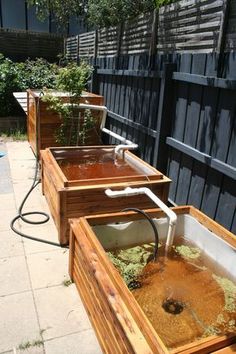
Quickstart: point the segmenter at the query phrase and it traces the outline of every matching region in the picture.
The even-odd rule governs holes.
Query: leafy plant
[[[19,85],[17,66],[9,59],[5,58],[1,53],[0,56],[0,116],[7,116],[19,112],[19,109],[12,94],[15,91],[20,91],[20,83]]]
[[[4,133],[0,133],[0,139],[5,140],[9,140],[9,139],[13,141],[25,141],[27,140],[27,136],[24,130],[16,129],[14,130],[10,130]]]
[[[34,60],[27,60],[24,62],[16,63],[0,54],[0,116],[18,115],[22,115],[22,112],[13,95],[13,91],[24,91],[29,88],[40,89],[45,86],[49,88],[54,87],[56,74],[58,71],[58,66],[55,64],[50,64],[45,60],[41,58]]]
[[[59,26],[65,29],[68,25],[70,16],[77,16],[81,15],[85,13],[87,9],[87,0],[68,0],[64,1],[58,0],[27,0],[28,6],[36,6],[36,13],[38,18],[43,21],[51,14],[55,19],[55,20]]]
[[[135,1],[127,0],[88,0],[88,20],[91,25],[98,27],[102,27],[113,26],[127,20],[132,19],[142,13],[153,10],[157,6],[153,0],[139,0]]]
[[[60,24],[62,28],[67,29],[70,17],[75,15],[77,18],[82,15],[92,27],[102,27],[113,26],[127,20],[132,19],[141,14],[154,9],[173,2],[177,0],[139,0],[135,1],[131,0],[69,0],[65,1],[57,0],[27,0],[29,6],[35,5],[38,19],[45,20],[51,13],[58,24]]]
[[[44,87],[53,88],[55,85],[55,81],[56,75],[58,71],[58,65],[49,63],[45,59],[41,58],[37,58],[36,60],[29,60],[29,59],[22,63],[17,63],[16,65],[18,69],[18,79],[23,90],[24,89],[33,88],[40,89]]]
[[[60,127],[56,132],[56,141],[64,145],[84,145],[88,131],[96,126],[90,111],[86,110],[83,114],[78,105],[82,92],[85,88],[87,82],[92,71],[91,67],[85,63],[81,63],[80,67],[74,63],[70,63],[67,67],[59,69],[55,82],[57,82],[55,86],[56,90],[63,91],[68,94],[68,102],[66,103],[59,97],[53,94],[53,91],[49,90],[44,91],[45,94],[42,99],[43,101],[48,103],[48,108],[56,112],[61,116],[62,122]]]

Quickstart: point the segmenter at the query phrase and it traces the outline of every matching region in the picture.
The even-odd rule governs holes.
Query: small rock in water
[[[142,285],[141,282],[134,280],[133,280],[128,284],[128,288],[131,290],[132,290],[136,289],[141,288]]]

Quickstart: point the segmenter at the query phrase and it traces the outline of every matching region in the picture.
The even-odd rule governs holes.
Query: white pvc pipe
[[[108,111],[106,106],[93,105],[80,103],[79,106],[79,108],[90,109],[94,110],[103,111],[103,115],[100,127],[100,128],[102,131],[105,126],[106,118],[107,114],[107,110]]]
[[[106,128],[105,129],[105,124],[106,120],[107,112],[108,111],[106,106],[102,106],[86,104],[79,104],[80,109],[81,108],[98,110],[103,111],[103,116],[100,128],[102,131],[103,132],[115,138],[123,143],[124,144],[119,144],[119,145],[115,147],[115,154],[119,154],[122,150],[124,153],[124,150],[134,150],[138,148],[138,145],[133,143],[132,141],[128,140],[121,136],[117,134]]]
[[[124,144],[119,144],[115,149],[115,154],[119,154],[121,151],[128,150],[134,150],[138,148],[138,145],[133,143],[132,141],[128,140],[121,136],[105,128],[105,125],[108,108],[105,106],[94,105],[81,103],[79,105],[75,104],[74,106],[77,105],[79,109],[80,108],[85,109],[90,109],[94,110],[103,111],[103,115],[100,127],[101,131],[121,141]],[[70,103],[65,103],[66,106]]]
[[[134,188],[128,187],[123,190],[117,191],[113,191],[110,189],[105,190],[105,194],[109,197],[113,198],[127,196],[125,197],[144,194],[148,196],[158,207],[162,209],[162,211],[166,214],[169,219],[169,223],[167,235],[166,246],[167,248],[173,244],[177,219],[177,215],[164,203],[148,188],[145,187],[141,188]]]
[[[111,131],[106,128],[103,128],[102,131],[110,136],[111,136],[117,139],[118,140],[119,140],[124,144],[120,144],[115,147],[115,154],[119,154],[122,151],[124,154],[124,150],[134,150],[138,148],[138,145]]]

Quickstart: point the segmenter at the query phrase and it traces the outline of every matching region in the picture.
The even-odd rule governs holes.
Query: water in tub
[[[72,158],[66,157],[57,160],[58,163],[64,174],[68,180],[76,180],[114,177],[131,176],[137,176],[143,173],[136,167],[130,164],[124,159],[120,156],[114,156],[114,149],[104,149],[88,151],[86,150],[78,152],[78,155]]]
[[[162,235],[157,261],[149,261],[153,252],[154,244],[150,242],[132,246],[127,248],[124,241],[129,239],[130,232],[134,235],[133,239],[150,238],[146,236],[138,236],[148,228],[144,221],[112,226],[119,235],[120,246],[116,235],[103,232],[98,231],[102,238],[106,239],[109,257],[122,276],[124,280],[158,334],[169,349],[181,346],[211,335],[219,335],[236,331],[236,289],[235,274],[231,271],[235,262],[235,250],[192,218],[188,215],[186,220],[182,222],[185,226],[177,226],[177,236],[171,249],[166,253]],[[186,224],[191,225],[186,228]],[[132,245],[132,236],[130,240]]]

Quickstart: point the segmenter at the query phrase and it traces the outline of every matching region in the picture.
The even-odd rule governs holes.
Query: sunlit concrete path
[[[24,239],[12,232],[9,225],[11,220],[16,214],[21,201],[31,185],[34,174],[35,159],[27,142],[0,142],[0,152],[6,152],[5,156],[0,158],[0,237],[1,241],[0,254],[0,353],[61,354],[93,354],[102,353],[84,308],[74,284],[67,286],[69,278],[68,271],[68,249],[63,249],[58,247]],[[46,225],[34,226],[17,222],[16,226],[23,232],[38,237],[57,242],[57,231],[51,219]],[[45,211],[50,214],[46,201],[41,192],[41,184],[33,192],[26,204],[25,211]]]

